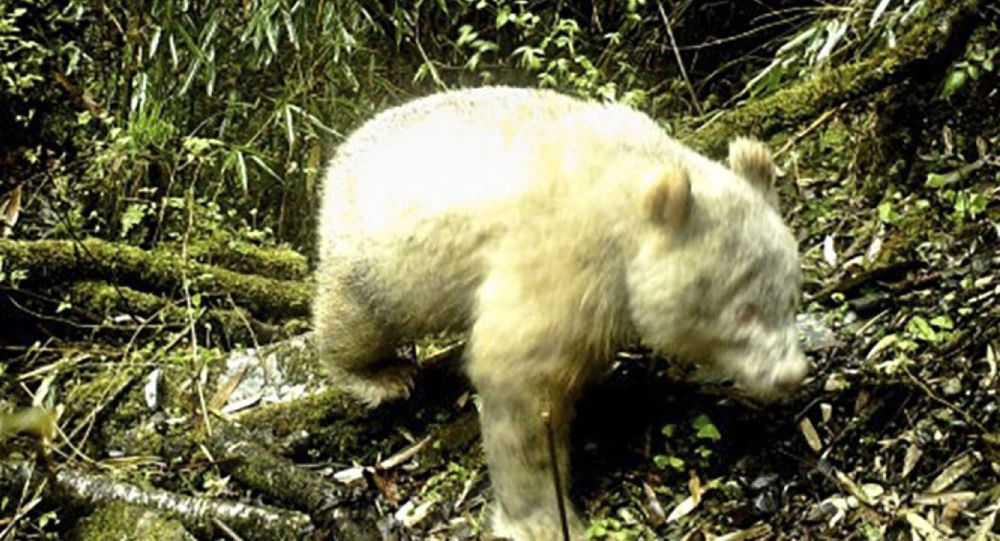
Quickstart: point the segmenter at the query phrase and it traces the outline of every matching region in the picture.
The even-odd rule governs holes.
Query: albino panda
[[[772,157],[762,144],[741,138],[731,143],[728,168],[702,156],[667,136],[648,116],[623,106],[591,103],[548,91],[505,88],[486,88],[437,94],[385,111],[361,127],[340,146],[325,175],[319,231],[320,257],[313,319],[321,355],[339,386],[370,405],[408,395],[416,365],[393,355],[400,343],[443,331],[468,332],[467,372],[480,396],[484,446],[498,505],[493,525],[496,534],[519,541],[563,539],[542,413],[547,411],[554,429],[559,467],[566,488],[568,432],[575,400],[594,379],[605,373],[615,350],[638,341],[666,355],[695,362],[733,378],[754,396],[773,397],[798,385],[808,371],[793,326],[800,285],[796,243],[775,207]],[[569,510],[571,537],[582,540],[583,522]]]

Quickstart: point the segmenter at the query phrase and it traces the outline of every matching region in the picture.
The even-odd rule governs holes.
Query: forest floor
[[[987,112],[1000,110],[998,92],[985,89],[981,99],[964,110],[942,101],[934,101],[917,127],[881,124],[878,102],[841,108],[775,143],[784,169],[783,190],[792,227],[798,232],[807,280],[800,330],[814,367],[806,385],[784,404],[763,407],[739,398],[725,388],[691,385],[671,376],[662,362],[637,355],[623,355],[614,374],[582,404],[574,439],[575,493],[590,519],[593,536],[617,539],[998,539],[1000,503],[1000,156],[1000,118]],[[417,476],[394,474],[389,495],[416,508],[434,501],[414,538],[463,536],[455,532],[475,532],[462,517],[487,501],[488,489],[476,441],[472,440],[459,460]],[[893,185],[865,176],[865,165],[890,146],[873,142],[882,132],[913,130],[909,151],[916,157],[906,181]],[[461,401],[448,415],[472,409]],[[414,441],[433,431],[413,432]]]
[[[993,65],[956,84],[951,59],[925,80],[907,74],[860,97],[820,105],[816,113],[777,127],[780,114],[764,117],[779,168],[782,209],[798,239],[806,282],[799,326],[813,368],[804,386],[782,403],[763,407],[743,398],[732,387],[686,382],[665,362],[642,351],[621,353],[613,373],[581,403],[573,434],[573,503],[586,513],[593,539],[743,540],[748,539],[1000,539],[1000,89]],[[460,345],[421,343],[412,353],[429,366],[410,400],[368,412],[333,391],[307,365],[315,365],[302,340],[310,293],[307,257],[284,248],[260,250],[235,241],[188,243],[149,252],[96,240],[30,241],[0,239],[0,409],[22,413],[0,415],[0,539],[275,539],[476,539],[486,537],[491,491],[480,447],[475,396],[458,372]],[[985,64],[999,52],[996,13],[958,53],[965,66]],[[706,149],[705,136],[728,125],[696,117],[673,127],[681,139]],[[277,357],[230,347],[272,341],[283,344]]]

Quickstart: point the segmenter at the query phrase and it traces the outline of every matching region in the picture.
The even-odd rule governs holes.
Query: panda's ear
[[[740,137],[731,141],[729,146],[728,165],[733,172],[746,180],[763,194],[771,202],[777,202],[774,186],[776,170],[770,150],[762,142],[752,139]]]
[[[665,227],[671,230],[678,230],[686,224],[691,206],[691,190],[690,181],[686,172],[683,168],[675,165],[668,165],[650,173],[647,183],[648,188],[644,200],[645,214],[654,224]]]

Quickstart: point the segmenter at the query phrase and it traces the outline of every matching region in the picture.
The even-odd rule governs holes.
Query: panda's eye
[[[736,314],[737,320],[742,323],[747,323],[747,324],[755,322],[760,318],[760,311],[758,307],[748,304],[738,307]]]

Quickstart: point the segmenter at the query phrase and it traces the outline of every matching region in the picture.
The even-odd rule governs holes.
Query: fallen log
[[[190,530],[209,537],[218,537],[221,531],[215,523],[220,522],[244,539],[277,540],[297,540],[307,538],[315,530],[310,520],[305,514],[261,505],[252,505],[217,499],[188,496],[157,489],[147,488],[68,468],[49,473],[26,461],[8,462],[0,462],[0,493],[9,494],[30,493],[41,490],[77,509],[85,509],[111,502],[120,502],[170,513],[177,517]]]
[[[286,506],[309,514],[316,526],[337,532],[337,539],[363,541],[378,538],[377,516],[367,498],[358,497],[358,491],[341,484],[332,483],[325,478],[299,466],[290,460],[280,456],[259,442],[257,438],[238,424],[222,420],[215,420],[212,425],[212,432],[206,441],[206,446],[223,471],[232,476],[238,483]]]
[[[74,529],[73,536],[75,541],[104,541],[108,539],[129,539],[139,541],[153,540],[164,541],[196,541],[195,537],[188,532],[181,523],[167,514],[149,509],[118,502],[112,502],[100,506],[91,514],[81,520]]]
[[[130,245],[95,239],[86,239],[81,241],[55,240],[23,241],[0,239],[0,258],[6,273],[23,275],[17,282],[19,288],[45,288],[64,283],[85,280],[100,280],[146,292],[174,296],[182,289],[185,277],[203,294],[229,295],[235,303],[263,321],[274,321],[307,315],[311,288],[307,283],[269,278],[239,273],[217,267],[184,260],[180,255],[159,251],[145,251]]]
[[[826,111],[847,102],[873,95],[891,86],[913,77],[928,79],[928,72],[942,72],[961,53],[973,29],[972,24],[985,2],[981,0],[965,0],[957,2],[946,0],[933,0],[925,9],[925,15],[897,40],[896,45],[862,60],[822,71],[770,96],[756,99],[742,106],[719,113],[706,122],[704,118],[697,118],[680,129],[678,136],[693,147],[713,155],[721,155],[729,139],[734,135],[752,135],[766,140],[784,130],[801,126]]]
[[[186,248],[188,256],[197,262],[218,267],[245,274],[252,274],[282,280],[307,280],[310,271],[306,257],[290,248],[264,248],[231,238],[221,233],[206,239],[193,240]],[[182,253],[178,243],[160,244],[155,251]]]
[[[246,310],[226,299],[211,303],[216,307],[188,309],[183,299],[174,299],[103,281],[84,280],[49,287],[36,291],[20,288],[0,287],[0,307],[7,303],[10,307],[0,313],[0,328],[15,330],[18,341],[24,345],[49,336],[90,341],[117,342],[145,337],[162,329],[176,329],[188,326],[195,320],[210,331],[212,339],[209,343],[226,349],[281,340],[290,337],[304,326],[286,326],[259,320]]]

